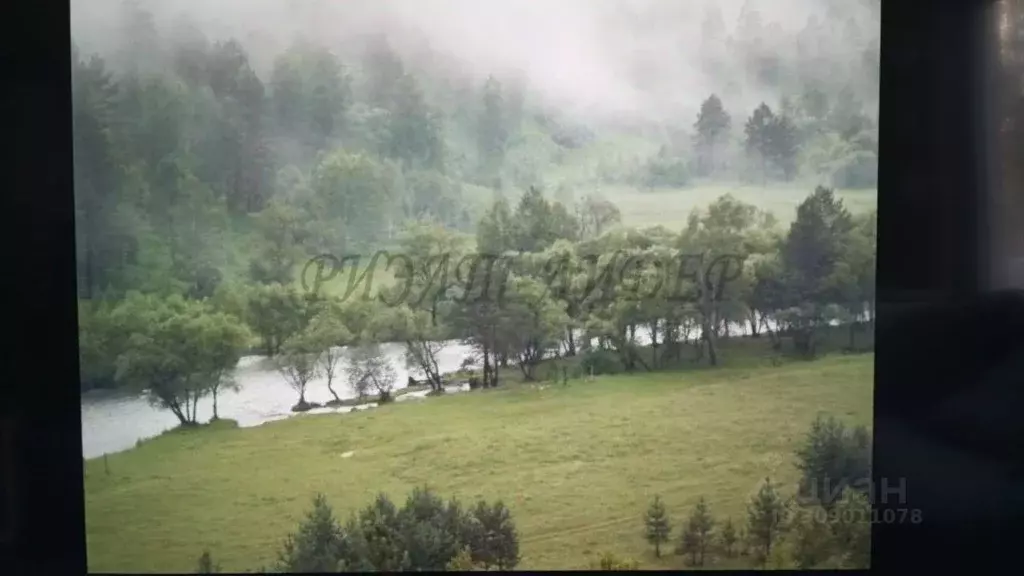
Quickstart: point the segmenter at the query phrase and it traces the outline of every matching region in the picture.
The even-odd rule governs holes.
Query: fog
[[[777,95],[751,88],[746,78],[721,79],[735,66],[727,60],[713,79],[700,65],[706,2],[675,0],[390,0],[358,1],[298,0],[143,0],[139,2],[154,14],[157,28],[164,35],[186,16],[212,40],[234,37],[244,44],[258,73],[265,78],[275,56],[297,37],[322,43],[343,54],[356,55],[362,37],[382,32],[403,56],[414,61],[428,53],[425,46],[451,59],[449,74],[474,75],[519,73],[527,80],[532,96],[567,111],[655,119],[691,113],[710,92],[725,93],[734,105],[749,109],[761,101],[777,102]],[[766,26],[775,22],[786,35],[796,35],[811,17],[824,18],[827,6],[846,12],[866,9],[863,2],[850,1],[844,6],[824,0],[720,0],[706,5],[719,5],[726,35],[732,35],[743,5],[759,11]],[[117,18],[122,0],[71,0],[72,35],[83,52],[109,53],[118,46],[124,31]],[[831,51],[844,51],[842,34],[829,39]],[[877,36],[877,29],[864,32]]]

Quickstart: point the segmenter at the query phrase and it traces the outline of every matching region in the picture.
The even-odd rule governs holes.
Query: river
[[[91,458],[133,447],[138,440],[158,435],[178,424],[177,418],[169,411],[151,406],[144,396],[107,391],[96,391],[83,394],[81,406],[83,457]],[[241,427],[255,426],[296,415],[290,410],[297,400],[297,394],[264,356],[247,356],[240,359],[234,374],[237,390],[222,390],[218,395],[218,413],[221,418],[236,420]],[[422,372],[407,370],[404,359],[404,347],[399,344],[382,344],[382,349],[394,366],[398,375],[396,389],[405,388],[409,376],[422,379]],[[437,355],[441,373],[458,370],[464,358],[471,354],[470,347],[451,341]],[[326,379],[320,378],[309,383],[306,393],[307,401],[322,403],[332,399],[326,385]],[[202,422],[212,417],[212,396],[199,401],[197,419]],[[332,384],[339,397],[350,398],[354,396],[343,374]],[[307,414],[351,411],[350,406],[335,409],[325,408],[310,410]],[[425,391],[397,397],[401,401],[424,396]]]
[[[171,412],[150,405],[144,396],[105,391],[95,391],[83,395],[81,405],[83,457],[91,458],[133,447],[138,440],[155,436],[177,425],[178,421]],[[297,415],[289,410],[297,401],[297,394],[264,356],[246,356],[240,360],[234,374],[238,390],[222,390],[218,396],[219,417],[236,420],[241,427],[251,427]],[[447,342],[437,357],[441,373],[457,371],[464,359],[473,354],[470,347],[455,341]],[[423,377],[422,372],[407,370],[404,359],[404,346],[396,343],[381,344],[382,350],[392,363],[398,375],[396,389],[404,388],[410,375],[418,379]],[[307,386],[306,399],[312,402],[323,403],[332,399],[324,379],[316,379]],[[207,421],[212,415],[212,396],[200,401],[197,416],[199,421]],[[342,374],[333,387],[341,398],[350,398],[354,396]],[[350,407],[322,408],[311,410],[305,414],[351,411]],[[637,330],[636,344],[645,345],[650,342],[647,330]],[[749,325],[731,325],[730,330],[733,335],[749,334]],[[398,396],[398,402],[423,396],[425,391]]]

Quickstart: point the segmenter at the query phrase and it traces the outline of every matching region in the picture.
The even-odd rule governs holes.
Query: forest
[[[753,321],[812,305],[794,316],[796,324],[814,324],[839,309],[858,318],[870,295],[874,232],[870,215],[851,219],[835,199],[817,188],[873,188],[877,163],[877,124],[868,105],[877,94],[877,30],[870,36],[873,3],[859,4],[830,19],[811,17],[800,32],[790,36],[747,3],[730,35],[719,11],[709,4],[701,24],[701,61],[713,72],[724,55],[749,83],[782,96],[748,111],[729,106],[724,93],[703,95],[695,118],[657,127],[641,121],[585,124],[532,96],[522,76],[475,78],[452,67],[401,56],[383,34],[368,35],[351,56],[300,39],[274,57],[269,72],[258,74],[238,39],[210,40],[185,14],[160,27],[142,3],[126,0],[117,11],[123,45],[107,54],[73,53],[75,173],[83,388],[120,386],[134,380],[126,320],[140,321],[144,314],[203,318],[227,345],[216,365],[228,365],[258,337],[266,352],[275,353],[305,320],[280,321],[281,314],[300,314],[301,270],[315,256],[365,254],[381,249],[405,253],[420,268],[439,253],[456,265],[456,253],[555,255],[572,271],[575,259],[599,256],[606,268],[617,250],[640,255],[633,272],[642,273],[647,256],[732,254],[744,258],[742,280],[729,282],[731,294],[714,291],[724,301],[690,303],[689,309],[670,311],[707,329],[726,321]],[[806,188],[800,229],[782,230],[768,211],[723,198],[675,227],[630,228],[622,223],[621,207],[601,195],[602,184],[625,183],[641,195],[665,186],[684,190],[714,181],[789,182]],[[517,338],[543,344],[525,355],[535,359],[563,336],[574,354],[572,325],[628,356],[621,331],[634,332],[641,322],[608,305],[616,295],[603,293],[601,311],[573,300],[569,284],[525,305],[548,312],[542,331]],[[598,156],[590,175],[559,178],[559,159],[624,135],[657,143],[649,157],[630,156],[628,149]],[[810,50],[836,31],[862,40],[862,50],[831,55]],[[471,327],[437,324],[433,303],[429,338],[474,338]],[[512,291],[528,295],[548,261],[518,273]],[[524,350],[481,340],[481,356],[496,352],[504,365]],[[375,340],[366,327],[349,325],[336,344]],[[425,308],[423,294],[415,305],[401,307],[412,326]],[[798,57],[785,61],[763,47],[789,44]],[[665,326],[665,350],[686,339],[675,326]],[[827,74],[837,64],[874,84]],[[641,316],[667,318],[654,302],[643,302]],[[791,278],[785,289],[767,287],[783,275]],[[408,284],[432,282],[412,271]],[[459,310],[462,324],[480,311]],[[386,334],[403,341],[403,329]],[[825,2],[831,12],[847,5]],[[237,332],[243,324],[257,336]]]

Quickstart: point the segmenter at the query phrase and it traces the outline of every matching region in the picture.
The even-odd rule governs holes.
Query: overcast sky
[[[156,16],[158,27],[167,29],[179,13],[189,14],[212,39],[234,36],[245,43],[258,70],[264,76],[272,60],[297,34],[335,47],[357,34],[385,28],[397,44],[412,36],[399,30],[416,30],[434,47],[462,59],[469,71],[480,75],[496,69],[521,69],[533,87],[556,104],[615,112],[625,112],[673,106],[693,107],[711,91],[696,61],[705,6],[704,0],[142,0]],[[116,10],[121,0],[72,0],[72,33],[85,51],[104,51],[116,38]],[[780,22],[785,29],[800,30],[813,10],[814,0],[719,0],[727,30],[731,32],[744,1],[756,6],[768,21]],[[746,94],[746,100],[767,96]]]

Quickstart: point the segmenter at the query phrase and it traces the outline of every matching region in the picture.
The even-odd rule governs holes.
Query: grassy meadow
[[[616,204],[622,212],[623,225],[629,227],[664,226],[675,232],[685,227],[689,215],[693,209],[703,209],[725,194],[730,194],[739,201],[756,206],[775,215],[781,226],[787,227],[795,219],[797,206],[814,191],[814,185],[780,184],[770,184],[765,187],[747,184],[710,184],[681,189],[657,189],[643,191],[630,187],[605,187],[602,191],[606,198]],[[836,194],[851,213],[855,214],[869,211],[877,207],[877,190],[837,190]]]
[[[713,515],[743,525],[747,500],[767,475],[791,494],[797,479],[793,451],[817,413],[828,412],[851,424],[871,424],[873,356],[832,354],[815,361],[790,361],[776,367],[754,356],[721,368],[600,377],[567,385],[507,383],[501,388],[390,405],[370,411],[341,415],[305,415],[245,430],[226,423],[169,433],[127,451],[86,462],[86,518],[90,572],[191,571],[204,547],[230,572],[272,565],[283,539],[309,507],[314,492],[323,491],[341,519],[367,503],[383,490],[400,503],[415,485],[429,485],[444,497],[503,499],[511,509],[519,531],[523,569],[580,569],[606,551],[637,559],[642,568],[685,568],[682,557],[666,554],[659,561],[642,537],[642,515],[652,495],[661,494],[674,521],[682,520],[700,495],[708,498]]]

